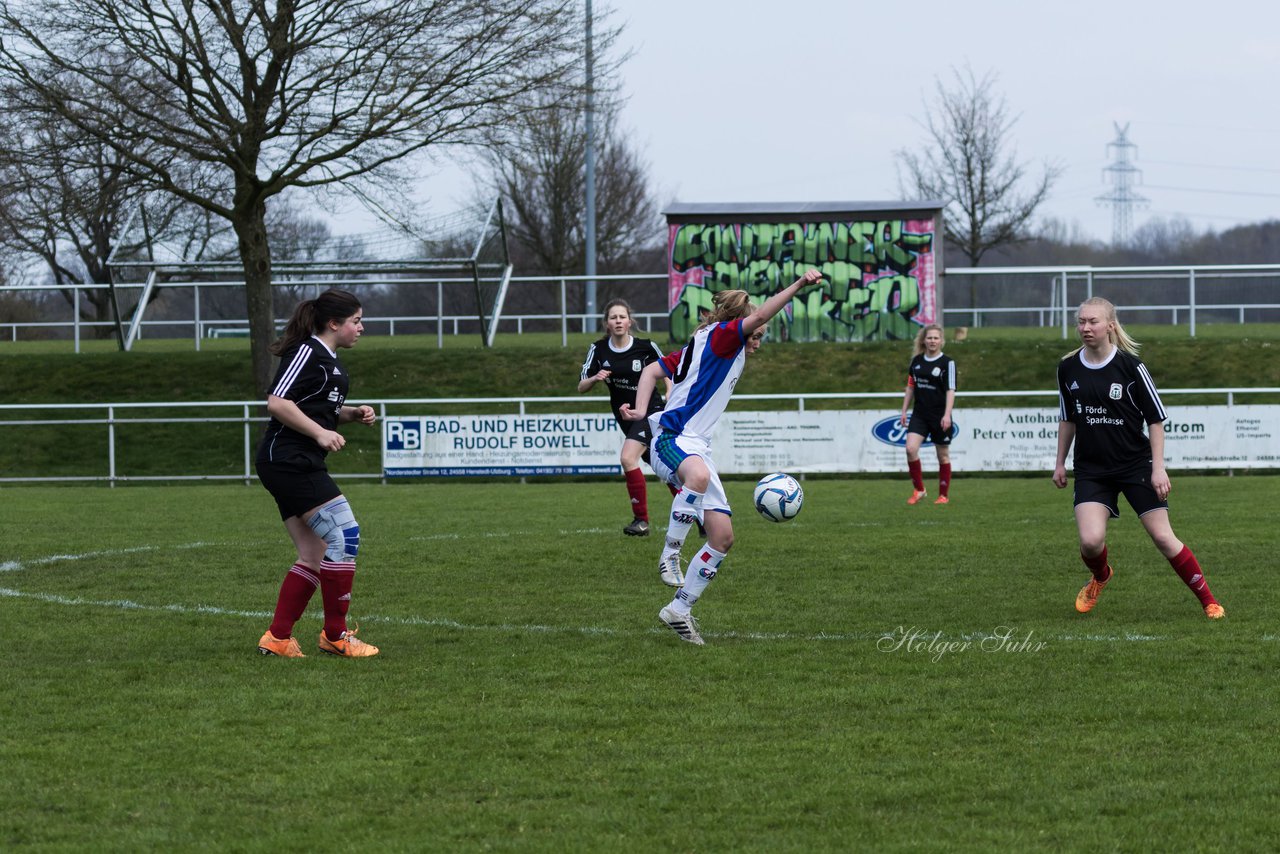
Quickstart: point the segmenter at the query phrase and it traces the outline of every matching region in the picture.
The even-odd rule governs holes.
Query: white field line
[[[31,600],[71,607],[95,607],[129,611],[189,614],[240,618],[271,619],[273,612],[232,609],[202,604],[188,605],[179,603],[154,605],[125,600],[100,600],[43,593],[34,593],[0,586],[0,597]],[[588,636],[626,637],[634,631],[590,626],[552,626],[536,624],[469,624],[449,619],[418,616],[388,616],[368,614],[360,616],[361,622],[443,628],[461,631],[504,633],[567,633]],[[812,634],[728,631],[723,632],[703,631],[704,636],[710,638],[768,641],[871,642],[901,638],[903,629],[889,631],[821,632]],[[1124,632],[1047,635],[1036,633],[1033,640],[1040,642],[1147,643],[1170,641],[1172,637]],[[143,546],[130,548],[48,556],[23,562],[11,561],[0,564],[0,572],[13,572],[55,563],[157,550],[161,547]],[[958,642],[979,642],[992,634],[986,631],[952,634],[930,631],[919,634],[923,642],[947,643]],[[166,547],[165,550],[185,550],[229,544],[197,542]],[[1280,635],[1264,634],[1259,639],[1265,642],[1280,640]],[[653,627],[645,633],[667,633],[667,629]],[[457,535],[440,535],[415,539],[438,539]],[[599,529],[588,529],[589,533],[597,533]]]

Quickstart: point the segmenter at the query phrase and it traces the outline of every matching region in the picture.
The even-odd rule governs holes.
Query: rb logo
[[[422,446],[422,436],[420,422],[388,419],[384,422],[386,426],[386,446],[388,450],[403,450],[407,451],[420,450]]]

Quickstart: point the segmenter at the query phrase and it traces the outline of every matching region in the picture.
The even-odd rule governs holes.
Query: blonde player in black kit
[[[952,413],[957,385],[955,361],[941,352],[944,338],[942,326],[930,324],[922,328],[915,337],[913,358],[909,370],[899,423],[907,427],[906,450],[909,471],[913,485],[913,492],[907,503],[913,506],[926,496],[919,451],[924,439],[929,437],[935,446],[939,465],[939,495],[934,504],[948,505],[951,470],[949,449],[952,431]]]
[[[629,496],[633,521],[622,529],[625,534],[633,536],[647,536],[649,532],[646,479],[639,465],[643,458],[647,463],[650,438],[648,421],[626,421],[618,416],[621,405],[634,405],[639,375],[647,365],[662,358],[663,354],[653,341],[631,335],[633,323],[630,305],[623,299],[614,299],[605,306],[604,317],[607,335],[591,345],[582,366],[578,389],[579,393],[585,393],[601,382],[607,385],[610,396],[610,405],[616,421],[625,436],[619,457]],[[655,394],[649,408],[649,413],[663,409],[663,397]]]
[[[266,402],[271,417],[257,452],[256,467],[262,484],[275,499],[287,531],[297,550],[297,559],[283,580],[271,625],[259,641],[260,654],[287,657],[305,657],[291,631],[318,587],[322,593],[325,623],[317,644],[322,652],[345,657],[368,657],[378,654],[378,648],[359,639],[346,626],[360,533],[350,506],[324,465],[328,452],[341,450],[346,442],[336,427],[353,421],[372,426],[376,416],[372,406],[345,406],[350,380],[335,351],[353,347],[363,331],[361,305],[355,296],[347,291],[331,289],[298,305],[272,352],[282,358]]]
[[[1066,456],[1074,441],[1075,509],[1081,556],[1092,576],[1076,597],[1076,609],[1083,614],[1093,609],[1101,592],[1115,574],[1108,562],[1106,539],[1108,519],[1119,516],[1118,497],[1122,492],[1154,543],[1199,601],[1207,617],[1221,619],[1226,613],[1213,596],[1195,554],[1175,536],[1169,522],[1167,497],[1172,487],[1164,462],[1164,422],[1167,417],[1154,382],[1143,362],[1137,358],[1138,346],[1119,324],[1113,303],[1096,296],[1080,305],[1076,325],[1083,345],[1063,358],[1057,370],[1060,399],[1060,420],[1053,483],[1061,489],[1067,485]]]

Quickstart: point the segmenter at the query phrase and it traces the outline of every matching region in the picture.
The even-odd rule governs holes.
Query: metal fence
[[[104,430],[106,474],[73,474],[57,476],[1,476],[0,483],[50,483],[65,482],[104,483],[199,481],[242,481],[247,484],[255,480],[253,462],[258,436],[266,418],[260,414],[262,401],[215,401],[207,402],[139,402],[0,405],[0,440],[9,448],[23,447],[23,443],[9,438],[15,428],[43,428],[73,426],[98,427]],[[194,425],[220,424],[239,425],[236,453],[241,455],[241,467],[236,474],[213,474],[194,471],[156,475],[132,475],[121,471],[117,457],[119,428],[140,425]],[[467,406],[474,409],[500,407],[524,416],[529,405],[557,404],[581,407],[587,404],[598,404],[598,400],[585,401],[580,395],[547,397],[505,398],[501,397],[388,399],[365,401],[378,410],[380,422],[389,415],[422,414],[424,408]],[[896,410],[902,399],[902,392],[871,393],[747,394],[735,396],[735,402],[765,401],[776,402],[794,401],[796,412],[802,412],[814,402],[886,400],[886,409]],[[1237,396],[1280,395],[1280,388],[1237,388],[1161,389],[1162,396],[1195,395],[1222,399],[1229,406],[1235,404]],[[1056,391],[1033,390],[1029,391],[958,391],[957,397],[1044,400],[1051,406],[1058,396]],[[383,479],[380,455],[378,471],[336,473],[337,478]],[[203,460],[210,449],[202,448],[199,454],[189,454],[191,441],[177,433],[172,441],[195,460]],[[176,414],[158,417],[148,412],[174,410]],[[44,415],[66,413],[67,417],[27,417],[32,414]]]
[[[1139,267],[1061,267],[947,268],[943,276],[943,320],[947,326],[1057,327],[1069,338],[1076,306],[1089,296],[1103,295],[1116,304],[1125,322],[1185,325],[1193,338],[1200,323],[1280,323],[1280,264]],[[565,346],[570,332],[596,332],[601,328],[597,314],[585,312],[586,282],[596,281],[599,306],[618,296],[629,299],[640,329],[649,334],[668,331],[667,278],[663,273],[606,276],[514,277],[497,333],[556,332]],[[373,333],[435,335],[441,348],[446,336],[479,335],[480,323],[464,292],[474,286],[469,278],[379,278],[278,281],[276,285],[300,298],[331,286],[358,288],[365,303],[365,324]],[[140,337],[190,338],[198,351],[205,339],[247,334],[242,283],[231,281],[168,282],[138,327]],[[114,324],[81,320],[81,293],[101,286],[6,286],[0,287],[0,295],[15,294],[35,303],[39,318],[0,321],[0,341],[44,337],[66,340],[80,353],[82,336]],[[143,283],[116,285],[127,294],[141,294]],[[69,302],[59,292],[73,293]]]

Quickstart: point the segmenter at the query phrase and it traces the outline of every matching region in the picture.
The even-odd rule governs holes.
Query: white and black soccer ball
[[[784,473],[772,473],[760,479],[754,489],[753,502],[756,509],[766,519],[773,522],[782,522],[793,518],[800,512],[804,498],[804,493],[799,483],[792,477]]]

